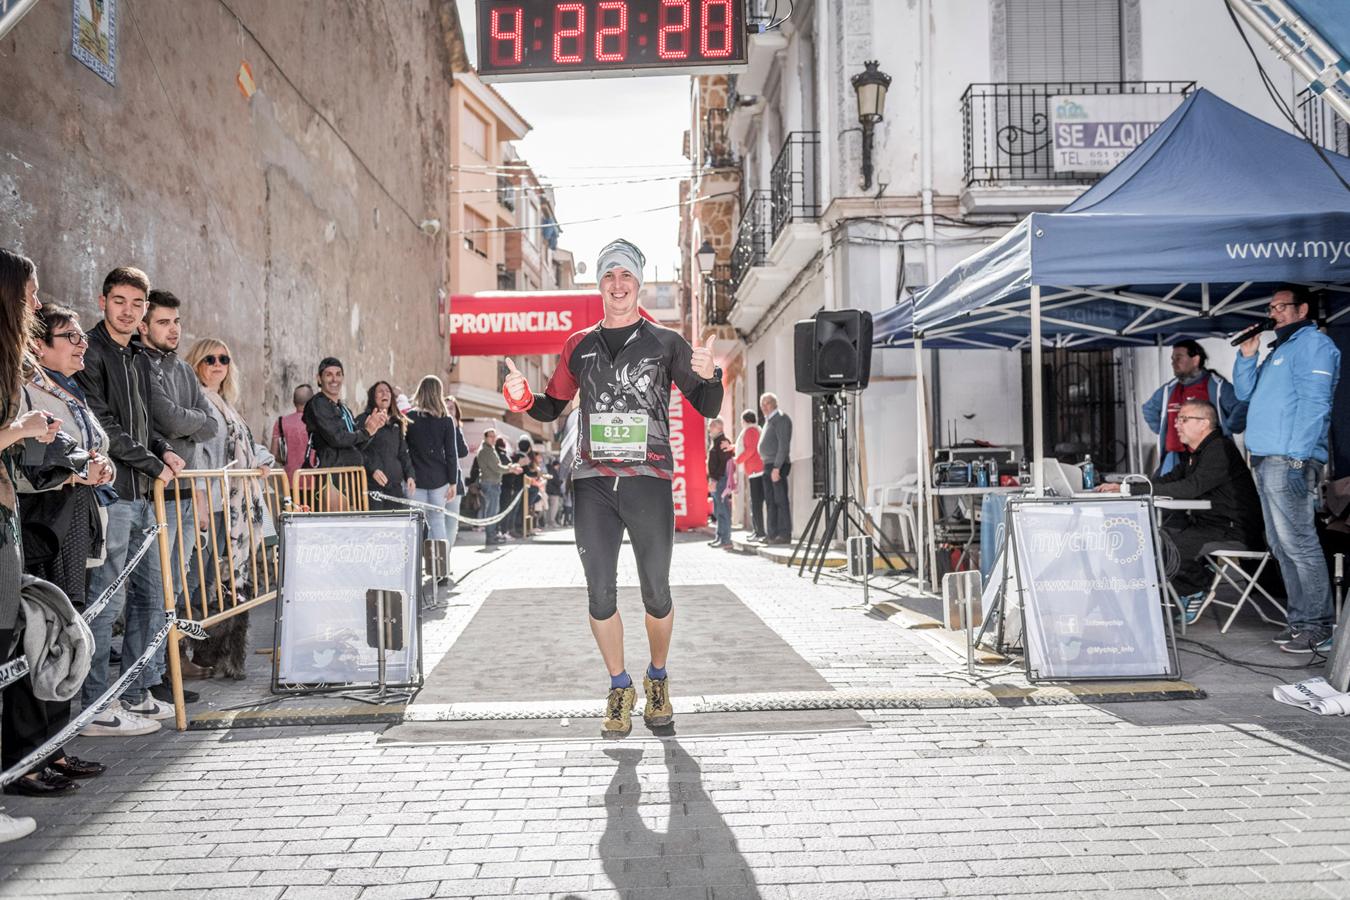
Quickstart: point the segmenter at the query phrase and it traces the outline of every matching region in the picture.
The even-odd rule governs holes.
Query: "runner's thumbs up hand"
[[[703,346],[698,346],[693,349],[691,359],[691,369],[704,380],[710,379],[714,376],[715,368],[713,352],[713,346],[717,336],[711,335]]]
[[[525,376],[517,368],[511,358],[505,358],[504,362],[508,370],[508,374],[503,383],[503,390],[511,399],[519,401],[524,399],[529,390]]]

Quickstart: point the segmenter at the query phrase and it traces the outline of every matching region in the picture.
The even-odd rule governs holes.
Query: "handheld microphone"
[[[1230,340],[1230,344],[1235,347],[1239,346],[1251,338],[1264,331],[1271,330],[1275,324],[1272,318],[1266,317],[1234,335]]]

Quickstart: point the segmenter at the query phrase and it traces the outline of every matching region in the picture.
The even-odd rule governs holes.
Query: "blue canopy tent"
[[[931,287],[874,318],[875,347],[1027,348],[1031,350],[1033,458],[1043,459],[1041,346],[1071,347],[1152,345],[1163,338],[1211,336],[1235,332],[1262,317],[1274,286],[1293,282],[1324,290],[1333,321],[1350,312],[1350,193],[1307,142],[1253,117],[1205,90],[1193,92],[1146,140],[1095,185],[1058,213],[1032,213],[1002,238],[960,263]],[[1326,154],[1343,179],[1350,181],[1350,158]],[[1035,466],[1036,488],[1041,489],[1040,465]]]

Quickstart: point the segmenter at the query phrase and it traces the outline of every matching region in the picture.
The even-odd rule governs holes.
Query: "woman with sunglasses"
[[[22,573],[21,550],[21,529],[15,485],[16,445],[29,438],[50,444],[62,424],[35,409],[23,414],[20,409],[21,384],[38,302],[38,284],[36,268],[31,260],[0,247],[0,664],[12,658],[21,638],[20,591]],[[36,703],[29,680],[23,677],[5,689],[0,712],[0,771],[8,768],[22,759],[11,755],[11,736],[27,724],[23,709]],[[13,818],[0,811],[0,842],[21,838],[35,829],[33,818]]]
[[[86,606],[87,567],[102,562],[104,525],[100,509],[116,500],[116,491],[110,487],[116,471],[106,453],[108,438],[96,416],[88,409],[84,393],[73,377],[83,368],[87,341],[74,310],[50,303],[42,305],[36,315],[37,335],[31,346],[37,363],[21,392],[20,409],[43,412],[60,422],[69,447],[89,454],[85,468],[61,480],[33,484],[21,469],[17,483],[20,501],[25,571],[58,586],[79,611]],[[11,792],[33,796],[51,796],[69,792],[77,786],[73,779],[94,777],[106,770],[102,764],[81,760],[58,749],[11,786]],[[5,752],[22,759],[63,728],[70,718],[70,701],[33,701],[21,718],[26,727],[20,736],[5,735]]]
[[[228,496],[220,497],[219,482],[213,482],[208,511],[206,503],[195,504],[199,531],[216,534],[215,563],[207,563],[202,595],[194,599],[196,610],[216,615],[250,599],[252,586],[247,583],[251,572],[250,556],[268,535],[270,523],[266,516],[263,491],[258,479],[228,478]],[[185,358],[197,375],[218,425],[214,438],[198,444],[192,465],[194,469],[243,471],[260,470],[265,478],[276,461],[266,447],[255,441],[250,429],[235,408],[240,392],[228,346],[218,340],[206,338],[193,343]],[[208,629],[209,638],[195,647],[192,661],[200,666],[212,666],[221,673],[237,680],[243,679],[247,647],[247,612],[233,616]],[[232,561],[233,574],[224,569]]]
[[[387,381],[377,381],[368,391],[366,410],[354,420],[357,430],[365,429],[367,421],[378,409],[388,417],[361,449],[368,478],[378,492],[392,498],[405,499],[413,494],[416,488],[413,463],[406,438],[409,422],[394,402],[395,391]],[[369,505],[372,510],[395,510],[405,508],[384,499],[372,498]]]

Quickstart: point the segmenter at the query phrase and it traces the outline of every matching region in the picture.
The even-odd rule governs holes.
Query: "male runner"
[[[611,678],[602,737],[617,739],[629,735],[636,690],[624,666],[622,622],[617,612],[617,561],[625,527],[630,537],[639,574],[651,660],[644,679],[646,702],[642,718],[650,728],[668,725],[674,720],[665,666],[673,628],[673,610],[669,584],[674,528],[669,412],[670,384],[675,383],[703,417],[716,415],[723,400],[722,372],[713,362],[712,341],[696,350],[678,333],[641,318],[638,301],[645,258],[636,245],[618,239],[602,249],[596,269],[605,313],[601,323],[571,335],[562,348],[560,361],[541,397],[533,395],[524,377],[509,359],[503,392],[511,409],[543,422],[555,420],[579,391],[581,420],[574,484],[575,534],[588,588],[590,625]]]

